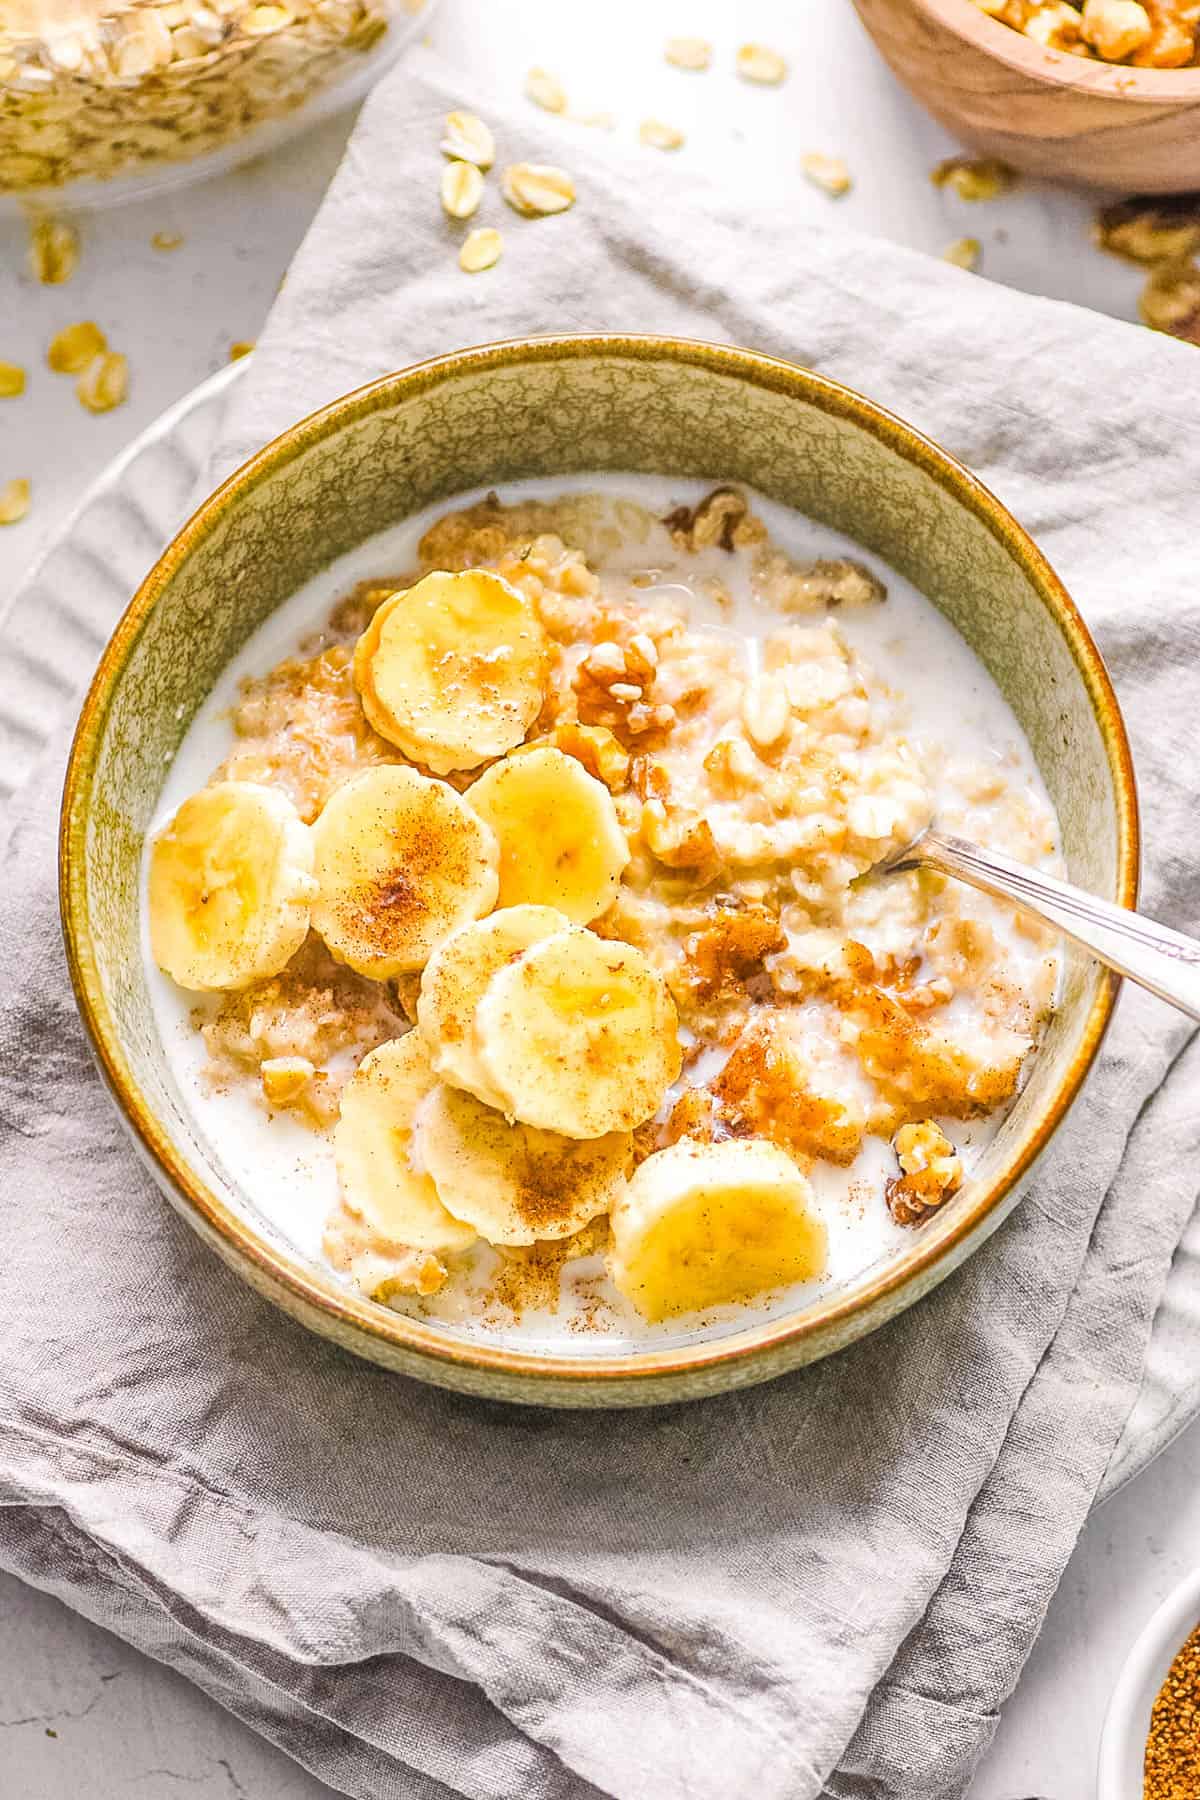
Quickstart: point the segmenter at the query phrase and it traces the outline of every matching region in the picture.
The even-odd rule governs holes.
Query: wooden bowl
[[[1108,64],[1043,48],[1014,29],[981,13],[969,0],[853,0],[859,16],[894,73],[932,115],[965,144],[1031,174],[1082,185],[1144,193],[1168,193],[1200,188],[1200,68],[1157,70]]]

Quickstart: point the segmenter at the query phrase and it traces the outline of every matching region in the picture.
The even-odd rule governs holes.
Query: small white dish
[[[1200,1621],[1200,1568],[1196,1569],[1173,1591],[1152,1616],[1130,1651],[1112,1694],[1100,1740],[1097,1781],[1097,1800],[1140,1800],[1144,1784],[1144,1757],[1153,1704],[1177,1653]]]

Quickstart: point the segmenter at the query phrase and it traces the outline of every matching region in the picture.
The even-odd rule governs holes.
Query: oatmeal
[[[463,1329],[600,1336],[712,1325],[723,1310],[845,1280],[896,1249],[958,1192],[1018,1088],[1057,990],[1057,944],[1001,903],[926,871],[872,874],[932,820],[1043,867],[1056,862],[1056,823],[1014,722],[961,642],[898,578],[824,534],[807,555],[788,516],[734,487],[608,477],[485,495],[421,520],[307,612],[308,637],[283,617],[253,641],[180,754],[149,856],[150,953],[190,994],[161,983],[158,1007],[184,1090],[231,1141],[277,1227],[369,1296]],[[221,827],[197,863],[191,808]],[[974,723],[944,710],[949,691],[978,696]]]

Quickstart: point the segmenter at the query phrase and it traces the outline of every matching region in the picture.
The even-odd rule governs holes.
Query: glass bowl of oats
[[[214,173],[274,147],[297,131],[360,99],[421,27],[436,0],[8,0],[0,9],[0,205],[41,204],[66,194],[73,205],[102,205],[138,198]]]
[[[1084,185],[1146,194],[1184,192],[1200,187],[1200,138],[1195,131],[1194,110],[1200,100],[1197,43],[1200,9],[1194,0],[853,0],[861,20],[896,75],[923,106],[957,138],[979,152],[1032,175]]]

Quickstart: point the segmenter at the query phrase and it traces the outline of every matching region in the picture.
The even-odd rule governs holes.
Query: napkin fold
[[[937,1294],[844,1354],[758,1389],[701,1403],[596,1417],[474,1402],[377,1371],[308,1336],[236,1281],[170,1211],[135,1157],[92,1067],[69,995],[55,912],[54,823],[73,705],[66,694],[38,723],[46,746],[36,773],[9,805],[0,842],[0,1208],[0,1563],[182,1671],[342,1793],[388,1800],[731,1800],[949,1800],[964,1793],[1038,1628],[1135,1394],[1148,1330],[1175,1243],[1196,1199],[1200,1051],[1188,1024],[1140,994],[1126,995],[1099,1066],[1016,1214]],[[733,341],[809,363],[894,407],[965,459],[1033,531],[1072,589],[1109,659],[1136,744],[1147,840],[1146,908],[1185,929],[1200,916],[1200,861],[1191,838],[1200,666],[1193,513],[1200,477],[1196,351],[1066,306],[1020,296],[898,248],[747,208],[676,167],[463,89],[423,52],[376,90],[229,410],[214,477],[312,407],[389,368],[472,342],[544,330],[655,329]],[[442,115],[472,105],[496,128],[500,159],[560,162],[574,172],[580,199],[566,216],[522,222],[490,195],[480,220],[504,229],[504,260],[485,276],[465,277],[436,199]],[[0,695],[18,679],[19,661],[0,641]]]

